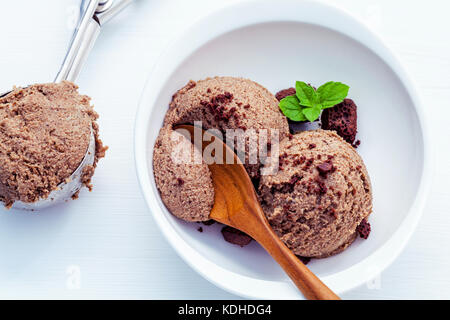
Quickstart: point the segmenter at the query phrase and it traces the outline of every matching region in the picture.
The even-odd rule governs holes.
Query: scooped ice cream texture
[[[56,189],[58,185],[68,179],[83,159],[89,144],[92,125],[96,141],[96,153],[94,165],[83,168],[82,182],[91,189],[90,181],[99,158],[103,156],[106,149],[98,138],[98,126],[95,121],[98,117],[89,102],[91,98],[78,94],[76,85],[65,81],[60,83],[38,84],[32,85],[26,88],[14,88],[12,92],[0,98],[0,200],[8,207],[18,200],[28,203],[47,198],[51,192]]]
[[[236,150],[237,152],[244,151],[245,155],[244,164],[251,178],[259,179],[260,160],[257,164],[251,163],[250,159],[254,159],[259,150],[259,136],[264,135],[271,136],[272,130],[277,130],[281,139],[289,133],[288,122],[279,109],[278,102],[272,93],[256,82],[246,79],[230,77],[215,77],[195,82],[191,81],[174,95],[164,121],[164,126],[172,126],[178,124],[191,124],[195,121],[201,121],[204,129],[219,129],[223,134],[228,129],[255,130],[256,144],[247,143],[246,150]]]
[[[201,152],[186,137],[179,133],[172,130],[170,126],[166,126],[161,129],[160,133],[155,145],[153,157],[153,165],[156,183],[165,204],[172,214],[183,220],[190,221],[204,221],[209,220],[209,214],[212,208],[214,201],[214,191],[211,178],[211,174],[207,166],[203,161],[198,164],[194,162],[194,157],[201,157]],[[191,151],[192,159],[183,159],[183,153],[177,153],[177,148],[182,151],[185,148]]]
[[[342,251],[357,238],[357,226],[372,212],[372,204],[371,183],[364,163],[353,147],[346,142],[333,131],[321,130],[313,130],[296,134],[280,142],[279,171],[274,175],[262,176],[259,188],[259,193],[261,204],[272,228],[283,241],[295,254],[306,257],[325,257]],[[271,166],[269,161],[265,166]]]

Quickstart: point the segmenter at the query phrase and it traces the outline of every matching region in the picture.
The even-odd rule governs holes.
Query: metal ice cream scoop
[[[77,78],[85,61],[95,42],[100,32],[102,26],[133,1],[131,0],[122,0],[118,1],[110,0],[83,0],[80,7],[81,17],[62,65],[54,81],[55,82],[66,80],[74,82]],[[17,209],[34,210],[38,210],[69,199],[82,187],[82,175],[84,167],[94,164],[96,144],[92,126],[89,145],[85,155],[78,167],[66,181],[59,184],[56,190],[52,191],[46,199],[41,199],[35,202],[29,203],[19,201],[15,201],[12,207]],[[5,96],[11,91],[1,94],[0,97]]]

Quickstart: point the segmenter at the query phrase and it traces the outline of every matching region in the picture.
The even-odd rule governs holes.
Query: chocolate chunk
[[[228,111],[226,106],[233,100],[233,95],[229,92],[224,92],[223,94],[219,94],[211,98],[209,102],[203,100],[199,102],[203,106],[207,107],[211,113],[215,115],[215,121],[223,121],[228,122],[233,115],[236,111],[236,107],[232,107]]]
[[[333,166],[332,163],[328,162],[324,162],[317,166],[318,172],[319,170],[320,175],[325,176],[333,170]]]
[[[227,242],[238,245],[242,247],[248,245],[252,240],[252,238],[246,234],[237,229],[228,226],[224,226],[221,231],[224,238]]]
[[[277,100],[281,101],[284,98],[288,96],[295,95],[296,93],[296,92],[295,88],[291,87],[292,88],[285,89],[278,92],[277,92],[275,96]]]
[[[307,160],[303,168],[305,170],[309,169],[309,167],[313,164],[314,160],[314,158],[311,158],[307,159]]]
[[[310,257],[306,257],[300,256],[297,255],[298,259],[302,261],[302,263],[306,265],[307,264],[311,261],[311,258]]]
[[[316,190],[317,193],[320,194],[326,194],[326,193],[328,189],[324,182],[320,180],[316,180],[316,182],[318,186],[318,188]]]
[[[303,178],[302,177],[301,175],[297,173],[298,174],[294,174],[291,178],[289,182],[292,185],[294,185]]]
[[[322,125],[322,129],[329,130],[335,130],[339,136],[340,136],[349,143],[353,144],[356,136],[357,130],[357,107],[353,100],[349,99],[343,99],[345,100],[341,103],[333,107],[325,109],[322,113],[321,119]]]
[[[331,207],[329,208],[328,208],[326,212],[330,215],[334,217],[335,218],[339,217],[338,216],[335,208]]]
[[[203,228],[201,227],[200,226],[197,230],[197,231],[202,232],[203,232]]]
[[[205,221],[202,221],[203,224],[207,226],[209,226],[215,223],[215,221],[213,220],[209,220]]]
[[[367,239],[371,231],[371,227],[369,221],[368,223],[367,219],[365,219],[361,221],[356,230],[359,234],[361,238],[366,239]]]

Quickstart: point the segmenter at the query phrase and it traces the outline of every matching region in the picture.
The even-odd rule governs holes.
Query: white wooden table
[[[62,209],[58,208],[35,214],[0,211],[0,298],[135,298],[158,299],[231,299],[238,298],[212,285],[187,266],[175,253],[158,230],[142,198],[136,177],[133,156],[133,134],[134,116],[145,80],[162,49],[178,32],[197,19],[218,7],[237,0],[216,1],[202,0],[138,0],[105,27],[78,81],[80,91],[93,97],[96,109],[100,114],[101,137],[110,147],[106,158],[101,161],[94,178],[94,192],[83,191],[78,201],[71,202]],[[341,296],[345,299],[407,299],[450,298],[450,157],[450,20],[448,14],[450,3],[445,0],[418,1],[414,0],[330,0],[362,18],[376,30],[399,56],[417,83],[428,111],[434,118],[433,133],[437,148],[433,188],[420,225],[404,251],[380,277],[379,285],[360,287]],[[15,85],[52,81],[60,65],[70,38],[78,0],[1,1],[0,37],[0,88],[6,90]]]

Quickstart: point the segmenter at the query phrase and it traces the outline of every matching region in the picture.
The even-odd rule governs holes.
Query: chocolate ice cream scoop
[[[222,163],[207,164],[210,170],[215,193],[214,202],[209,218],[242,231],[246,233],[262,245],[272,257],[276,260],[299,289],[309,299],[334,300],[340,299],[296,257],[277,236],[270,226],[258,201],[252,182],[241,161],[227,145],[222,142]],[[220,139],[207,132],[203,132],[204,137],[201,148],[203,152],[210,143],[220,143]],[[183,125],[177,128],[189,133],[189,139],[193,140],[195,130],[193,126]],[[235,159],[231,163],[230,159]]]
[[[208,167],[205,163],[199,163],[194,165],[185,163],[175,163],[170,155],[175,147],[171,137],[174,132],[171,127],[182,124],[194,124],[199,120],[203,129],[217,129],[224,134],[225,139],[233,138],[232,134],[244,130],[255,139],[245,139],[241,145],[236,137],[235,151],[240,154],[248,173],[256,184],[259,178],[259,171],[265,156],[263,150],[270,150],[271,134],[278,132],[280,138],[286,137],[289,133],[288,124],[286,118],[280,111],[276,98],[265,88],[252,80],[226,76],[220,76],[197,81],[190,81],[173,95],[153,152],[153,169],[156,185],[164,203],[171,213],[178,217],[187,221],[206,221],[213,203],[214,192]],[[186,146],[187,150],[191,150],[191,146]],[[268,138],[264,140],[265,132]]]
[[[357,237],[357,226],[372,213],[372,189],[370,179],[364,163],[362,159],[350,144],[346,142],[333,131],[325,130],[313,130],[299,133],[281,141],[279,147],[280,153],[278,161],[266,162],[267,167],[275,165],[279,168],[275,174],[262,176],[258,192],[262,207],[271,226],[284,243],[296,254],[301,256],[320,258],[329,256],[340,252],[347,248]]]
[[[64,81],[75,81],[100,31],[102,25],[132,1],[124,0],[112,5],[113,0],[91,0],[82,2],[83,14],[61,68],[55,80],[55,84],[33,85],[23,89],[15,89],[0,95],[2,111],[9,116],[3,119],[3,125],[8,126],[1,140],[2,154],[7,159],[0,171],[0,199],[8,207],[33,210],[40,209],[77,196],[79,189],[84,185],[90,186],[89,181],[98,158],[105,151],[97,138],[97,126],[94,121],[97,116],[89,117],[92,121],[87,121],[84,111],[88,106],[81,102],[79,106],[70,105],[79,98],[73,95],[74,85]],[[51,158],[53,152],[59,148],[55,145],[49,145],[50,154],[39,154],[45,150],[42,144],[64,141],[68,143],[78,135],[83,138],[79,141],[74,141],[74,145],[61,145],[59,149],[77,150],[73,157],[68,157],[66,162]],[[55,138],[51,128],[50,117],[56,121],[65,117],[64,122],[54,127],[63,131],[64,127],[78,128],[80,132],[68,132],[66,137]],[[59,101],[53,101],[45,98],[44,90],[58,91]],[[80,158],[78,154],[84,145],[84,155],[74,167],[72,162]],[[27,126],[28,117],[32,118],[33,127]],[[52,112],[56,114],[48,114],[48,118],[38,112]],[[71,96],[75,99],[64,104],[62,101],[68,102]],[[34,104],[37,110],[28,109]],[[20,135],[17,140],[14,136],[14,132]],[[61,93],[60,88],[69,90]],[[21,114],[20,108],[26,110]],[[74,123],[69,123],[72,118]]]
[[[35,205],[38,200],[40,206],[57,201],[56,196],[62,196],[65,191],[68,197],[72,196],[77,190],[71,189],[72,185],[80,183],[90,188],[90,181],[99,158],[103,157],[104,149],[98,135],[97,114],[90,104],[90,97],[78,94],[76,85],[67,81],[58,83],[40,84],[32,85],[24,89],[16,88],[10,93],[0,99],[0,200],[7,206],[23,207]],[[64,188],[60,187],[64,182]]]

